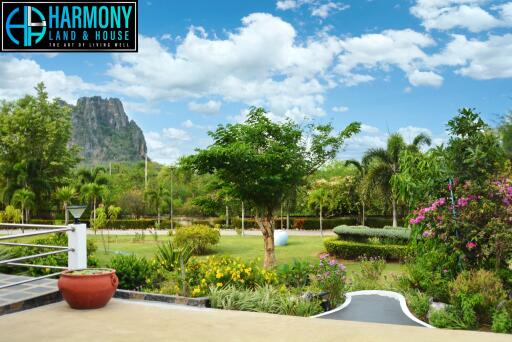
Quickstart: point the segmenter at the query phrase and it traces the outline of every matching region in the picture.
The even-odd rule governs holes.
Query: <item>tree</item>
[[[12,205],[21,205],[21,223],[23,224],[28,222],[29,210],[31,208],[35,205],[35,193],[25,187],[24,189],[20,189],[15,191],[12,197]]]
[[[55,196],[59,203],[62,203],[62,207],[64,211],[65,217],[65,223],[67,226],[69,219],[69,214],[67,208],[71,201],[76,195],[76,193],[75,189],[71,186],[65,186],[57,189]]]
[[[312,190],[308,194],[308,205],[314,209],[318,209],[319,213],[320,232],[323,238],[323,213],[324,209],[328,209],[332,207],[333,197],[331,189],[332,189],[327,181],[323,179],[316,181]]]
[[[353,165],[356,169],[358,173],[357,182],[357,190],[359,194],[359,198],[361,205],[361,225],[364,226],[365,224],[365,204],[368,193],[368,188],[366,180],[366,175],[368,171],[368,164],[361,163],[356,160],[352,159],[346,161],[345,164],[346,166]]]
[[[424,144],[430,145],[430,139],[426,136],[421,134],[414,138],[412,144],[407,145],[400,134],[396,133],[389,136],[386,149],[381,148],[369,149],[364,155],[362,161],[364,165],[368,168],[367,178],[370,183],[380,186],[384,194],[391,198],[393,221],[393,227],[397,227],[397,194],[393,191],[392,182],[393,177],[400,173],[400,154],[405,151],[419,151],[420,146]]]
[[[305,179],[328,161],[334,158],[342,146],[345,139],[358,132],[360,128],[360,123],[352,123],[338,134],[333,135],[333,125],[309,125],[309,137],[303,128],[289,120],[282,122],[273,122],[268,118],[264,109],[252,107],[244,123],[221,125],[209,134],[213,139],[213,144],[205,149],[198,149],[196,154],[183,159],[183,163],[198,172],[216,174],[222,184],[222,188],[228,190],[232,197],[251,205],[255,210],[255,219],[262,232],[264,241],[264,265],[267,269],[275,264],[274,241],[274,211],[281,203],[290,190],[304,183]]]
[[[508,115],[504,116],[498,128],[498,131],[500,135],[503,147],[508,158],[512,160],[512,112],[509,112]]]
[[[82,198],[93,204],[93,222],[96,221],[96,210],[98,202],[98,199],[101,199],[105,197],[107,192],[107,188],[103,185],[101,185],[94,183],[87,183],[81,187],[80,191]]]
[[[149,202],[157,211],[157,223],[160,227],[161,217],[161,210],[164,205],[170,200],[170,195],[169,191],[165,188],[163,184],[159,183],[158,184],[149,190],[148,189],[147,195]]]
[[[4,203],[9,203],[15,191],[24,188],[30,189],[35,195],[35,205],[36,209],[47,206],[55,189],[68,183],[71,171],[79,161],[77,147],[70,147],[69,143],[71,136],[71,119],[70,110],[67,106],[63,106],[58,100],[49,101],[45,86],[41,83],[36,86],[36,96],[26,96],[15,101],[0,103],[0,176]]]

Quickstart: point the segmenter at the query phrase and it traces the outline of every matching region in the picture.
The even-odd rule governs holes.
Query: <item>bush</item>
[[[475,271],[467,271],[460,273],[454,281],[450,285],[450,293],[451,303],[462,311],[463,317],[466,322],[469,326],[477,327],[481,324],[486,324],[491,323],[492,314],[495,310],[498,304],[507,297],[500,280],[498,276],[492,272],[485,270],[477,270]]]
[[[352,278],[351,291],[360,290],[372,290],[378,288],[382,288],[380,284],[380,280],[383,272],[386,266],[385,260],[381,258],[376,258],[363,256],[359,258],[360,271],[354,274]]]
[[[449,308],[439,310],[434,312],[430,316],[430,321],[429,319],[430,324],[438,328],[461,329],[466,329],[471,328],[467,326],[467,325],[461,317],[460,313],[451,307],[447,307]]]
[[[386,229],[372,228],[360,226],[339,226],[333,229],[334,231],[341,239],[349,241],[367,242],[372,238],[379,238],[383,243],[398,244],[404,244],[408,242],[411,234],[411,230],[402,228],[390,229]]]
[[[401,260],[407,255],[407,246],[401,245],[380,245],[341,240],[336,238],[329,238],[324,240],[324,245],[328,253],[344,259],[355,259],[365,255],[369,257],[379,257],[388,260]]]
[[[216,308],[232,310],[248,311],[308,317],[322,312],[322,308],[318,299],[311,299],[295,295],[285,290],[280,290],[269,285],[252,289],[240,289],[231,286],[222,288],[213,287],[210,292],[210,300],[212,307]]]
[[[405,298],[406,296],[406,301],[409,308],[416,317],[426,322],[427,317],[430,307],[430,299],[428,295],[419,291],[413,291],[406,293]]]
[[[278,265],[277,272],[280,282],[288,287],[301,288],[307,286],[310,282],[310,274],[312,270],[312,265],[305,261],[294,259],[291,264]]]
[[[167,271],[171,272],[181,267],[181,265],[186,266],[192,254],[192,251],[190,247],[186,246],[182,248],[178,248],[173,245],[172,241],[167,241],[169,242],[158,245],[158,249],[155,256],[158,263],[160,267],[162,267]]]
[[[273,271],[268,271],[258,266],[257,261],[245,262],[240,258],[236,258],[227,256],[214,256],[203,259],[204,260],[191,259],[187,265],[186,270],[187,288],[191,289],[190,294],[194,297],[206,295],[211,287],[217,287],[232,286],[240,288],[254,288],[257,286],[262,286],[268,284],[277,284],[278,275]]]
[[[344,298],[346,287],[346,269],[344,265],[340,263],[339,264],[335,258],[331,258],[329,254],[325,254],[321,256],[319,264],[316,268],[313,277],[314,285],[323,291],[328,292],[327,297],[331,306],[334,307],[340,304]]]
[[[140,290],[144,287],[154,285],[154,270],[149,261],[145,258],[132,255],[116,255],[110,262],[108,267],[116,270],[116,273],[119,279],[119,288],[129,290]]]
[[[201,255],[206,254],[208,250],[219,242],[220,238],[220,231],[205,225],[192,225],[194,226],[178,228],[175,235],[174,240],[177,247],[182,248],[187,246],[191,248],[194,254]]]
[[[60,253],[23,261],[23,263],[34,264],[39,264],[51,266],[57,266],[68,267],[68,254],[64,252]],[[41,245],[64,246],[68,246],[68,239],[67,234],[60,232],[29,242],[29,243]],[[48,268],[27,268],[13,267],[9,266],[1,271],[14,274],[22,271],[31,276],[39,276],[57,272],[57,270]],[[28,256],[45,252],[54,251],[54,249],[50,249],[35,247],[16,247],[9,250],[10,257],[13,258]],[[88,239],[87,242],[87,263],[89,267],[93,267],[97,266],[97,260],[94,255],[97,248],[96,244],[92,240]]]
[[[512,333],[512,302],[508,302],[508,307],[504,306],[494,312],[492,319],[492,331],[498,333]]]

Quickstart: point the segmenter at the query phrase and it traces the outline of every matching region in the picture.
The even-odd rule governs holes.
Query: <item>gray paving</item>
[[[421,325],[413,321],[402,312],[399,301],[392,298],[376,295],[360,295],[356,296],[353,296],[349,305],[343,309],[318,318],[328,319],[354,321],[374,323],[378,323],[413,326],[421,326]]]
[[[37,281],[16,285],[11,287],[0,289],[0,305],[5,306],[21,302],[41,296],[58,292],[57,284],[57,280],[53,279],[42,279]],[[30,277],[4,274],[0,274],[0,286],[15,283],[19,281],[30,279]]]

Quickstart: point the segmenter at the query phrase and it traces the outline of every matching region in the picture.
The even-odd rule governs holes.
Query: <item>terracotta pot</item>
[[[71,308],[78,309],[91,309],[100,308],[106,305],[112,297],[116,290],[119,282],[114,269],[96,269],[104,272],[96,274],[80,274],[76,275],[70,274],[74,271],[65,271],[61,273],[58,283],[58,287],[62,295]]]

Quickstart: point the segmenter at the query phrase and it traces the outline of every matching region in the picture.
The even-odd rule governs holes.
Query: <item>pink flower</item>
[[[471,241],[470,243],[469,241],[466,245],[466,247],[470,250],[471,250],[477,247],[477,244],[476,243]]]

